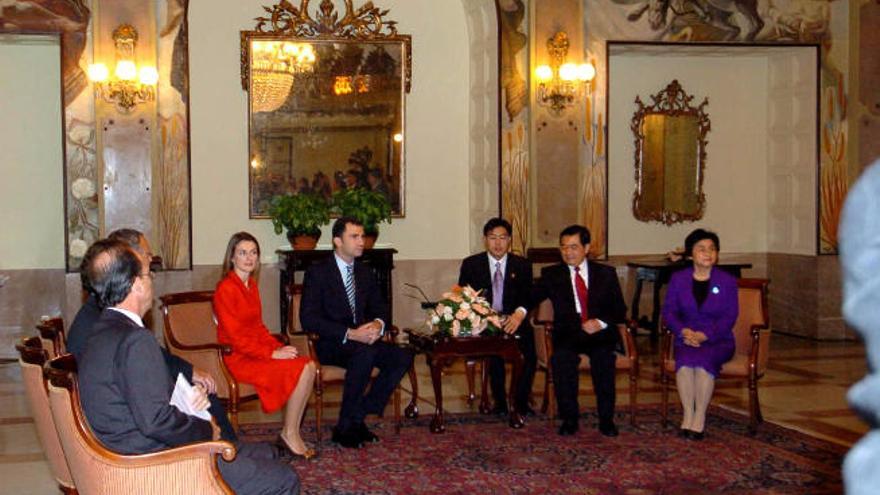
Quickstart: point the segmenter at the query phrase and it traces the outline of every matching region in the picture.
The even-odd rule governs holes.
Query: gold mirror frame
[[[252,160],[255,156],[254,143],[260,138],[254,136],[253,96],[251,92],[251,44],[255,41],[280,41],[284,42],[350,46],[362,43],[373,47],[387,45],[399,47],[400,83],[399,117],[402,140],[398,140],[399,136],[393,136],[398,148],[387,153],[387,161],[394,159],[398,162],[397,174],[385,186],[393,189],[389,197],[392,203],[392,217],[405,217],[405,94],[411,92],[412,66],[412,50],[411,35],[397,33],[396,22],[385,18],[390,10],[377,8],[371,1],[355,9],[352,0],[344,0],[344,13],[338,12],[332,0],[322,0],[318,6],[310,10],[311,0],[300,0],[298,7],[286,0],[282,0],[276,5],[262,8],[269,15],[256,18],[257,23],[254,30],[240,32],[241,88],[248,92],[248,121],[249,153],[248,157],[249,195],[248,207],[250,218],[269,218],[265,211],[259,211],[254,199],[255,183],[255,174]],[[372,151],[360,148],[352,151],[348,164],[363,162],[365,152],[372,157]],[[276,143],[292,162],[293,135],[286,143]],[[303,128],[319,129],[307,123]]]
[[[673,80],[666,88],[651,96],[653,103],[649,105],[644,104],[638,95],[635,100],[637,107],[630,124],[635,137],[635,149],[634,156],[636,188],[634,192],[632,209],[635,218],[641,221],[658,221],[667,225],[701,219],[704,213],[706,200],[703,186],[706,162],[706,135],[711,128],[711,123],[705,108],[708,104],[708,97],[697,107],[691,105],[694,96],[686,94],[677,80]],[[692,137],[685,136],[687,142],[693,139],[694,148],[684,141],[685,146],[679,146],[683,140],[680,136],[668,137],[663,128],[659,130],[663,135],[664,157],[645,156],[656,149],[647,143],[650,130],[646,129],[649,120],[658,120],[669,119],[672,124],[683,121],[695,130]],[[667,208],[666,192],[670,188],[665,181],[666,175],[666,162],[665,147],[668,143],[680,160],[669,160],[681,168],[689,167],[687,162],[693,160],[693,176],[684,187],[674,185],[670,186],[676,193],[687,195],[687,190],[691,190],[690,202],[680,197],[673,198],[674,206]],[[655,208],[649,205],[657,202],[657,198],[647,196],[646,175],[654,175],[656,170],[646,172],[646,162],[660,164],[657,168],[661,169],[663,191],[660,198],[661,205]],[[689,149],[695,149],[693,156],[680,156]],[[685,202],[692,204],[693,208],[679,208]]]

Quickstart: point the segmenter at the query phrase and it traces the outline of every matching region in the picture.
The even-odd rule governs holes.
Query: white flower
[[[453,316],[450,311],[449,313],[444,313],[443,318],[445,321],[449,321],[453,320]]]
[[[443,311],[444,314],[448,315],[452,315],[453,311],[452,307],[448,306],[444,306]]]
[[[74,181],[71,186],[72,195],[77,199],[85,199],[91,197],[95,194],[95,187],[93,182],[89,179],[82,177]]]
[[[470,309],[471,305],[467,302],[462,302],[459,307],[462,309],[466,310]]]
[[[431,323],[436,325],[437,324],[441,321],[440,320],[439,316],[435,315],[431,318]]]
[[[85,254],[88,248],[88,244],[84,240],[80,239],[76,239],[71,241],[69,247],[69,253],[71,257],[76,258],[82,258]]]

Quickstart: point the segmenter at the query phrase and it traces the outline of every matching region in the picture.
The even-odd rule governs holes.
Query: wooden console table
[[[408,331],[410,346],[417,352],[424,353],[431,372],[432,383],[435,397],[435,412],[429,428],[432,433],[443,433],[445,429],[445,422],[443,414],[442,369],[458,358],[471,359],[499,356],[512,364],[512,373],[509,396],[514,397],[522,371],[524,359],[520,351],[515,337],[505,335],[488,337],[448,338],[435,339]],[[516,429],[522,428],[524,424],[522,417],[515,407],[514,401],[510,403],[508,425]],[[418,399],[414,392],[412,404]]]
[[[656,261],[631,261],[626,264],[636,270],[636,284],[631,307],[631,318],[638,322],[638,327],[650,329],[651,340],[656,340],[659,334],[658,324],[661,306],[660,295],[662,286],[668,283],[672,274],[679,270],[691,266],[691,261],[671,262],[664,260]],[[645,316],[639,317],[639,305],[642,287],[645,281],[651,282],[653,286],[653,308],[650,320]],[[719,263],[715,266],[739,278],[743,269],[752,268],[752,263]]]
[[[295,272],[307,270],[312,264],[326,259],[332,255],[333,249],[298,250],[286,249],[277,249],[276,253],[279,259],[280,277],[280,285],[279,298],[281,326],[284,332],[289,332],[289,315],[295,281]],[[397,252],[394,248],[366,249],[359,260],[372,269],[377,278],[379,287],[389,306],[389,314],[393,316],[393,306],[391,277],[394,266],[393,257]]]

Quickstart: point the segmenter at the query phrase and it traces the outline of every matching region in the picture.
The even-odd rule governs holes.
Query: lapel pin
[[[720,290],[718,286],[713,286],[712,291],[713,294],[717,294],[716,295],[720,293]]]

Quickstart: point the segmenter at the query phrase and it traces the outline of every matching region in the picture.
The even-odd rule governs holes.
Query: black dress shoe
[[[690,439],[692,431],[685,428],[680,428],[677,433],[678,437],[684,438],[686,439]]]
[[[612,421],[612,423],[600,424],[599,427],[599,431],[603,436],[610,437],[618,437],[619,433],[617,428]]]
[[[348,448],[359,448],[363,447],[363,441],[358,433],[353,429],[342,430],[337,427],[334,427],[331,440],[335,443],[337,443],[343,447]]]
[[[521,416],[526,417],[535,417],[536,413],[531,407],[527,406],[518,406],[517,411]]]
[[[501,416],[505,416],[509,414],[507,406],[503,404],[496,404],[490,411],[490,415]]]
[[[704,432],[700,432],[692,431],[692,429],[689,433],[689,439],[697,441],[702,441],[704,438]]]
[[[380,441],[380,438],[374,433],[368,429],[365,423],[361,423],[356,426],[356,432],[360,439],[362,443],[376,443]]]
[[[579,428],[577,420],[564,420],[557,433],[561,436],[571,436],[575,434]]]

